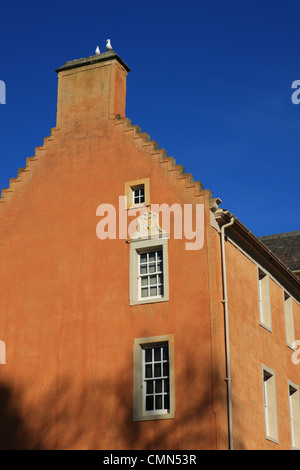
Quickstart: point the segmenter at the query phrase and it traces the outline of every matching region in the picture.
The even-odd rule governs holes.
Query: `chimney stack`
[[[126,92],[126,79],[129,68],[116,53],[112,51],[80,59],[67,62],[61,67],[55,70],[58,74],[57,122],[56,126],[61,129],[68,129],[81,124],[97,125],[102,122],[114,118],[117,113],[125,118]]]

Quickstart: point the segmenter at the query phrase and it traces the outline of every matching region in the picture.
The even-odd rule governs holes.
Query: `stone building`
[[[126,82],[129,68],[115,52],[106,53],[68,62],[58,69],[57,123],[44,143],[10,181],[9,187],[2,190],[0,202],[0,335],[5,358],[0,367],[0,449],[185,449],[300,449],[299,393],[300,379],[296,341],[300,338],[300,293],[299,264],[289,266],[286,257],[269,245],[269,238],[257,238],[199,182],[125,116]],[[292,258],[299,261],[299,250]]]

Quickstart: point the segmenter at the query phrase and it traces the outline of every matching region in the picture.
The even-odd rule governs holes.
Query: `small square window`
[[[143,204],[145,201],[145,188],[143,183],[142,185],[134,186],[131,188],[132,192],[132,203],[135,204]]]
[[[130,181],[125,183],[125,195],[127,199],[127,209],[140,207],[141,206],[150,206],[149,178],[144,179]]]

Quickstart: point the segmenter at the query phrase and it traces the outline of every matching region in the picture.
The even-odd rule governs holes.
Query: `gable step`
[[[9,192],[9,188],[3,188],[1,191],[1,198],[4,197],[6,192]]]
[[[123,131],[126,132],[133,131],[133,138],[135,142],[141,142],[142,147],[146,148],[150,148],[150,155],[154,157],[158,157],[159,164],[167,163],[167,171],[176,171],[176,178],[179,180],[185,180],[185,185],[187,189],[194,189],[194,195],[198,196],[204,191],[203,186],[200,181],[194,181],[194,176],[190,173],[185,173],[184,167],[180,164],[176,164],[176,160],[172,157],[167,156],[167,153],[165,149],[160,149],[158,143],[154,140],[150,140],[149,134],[142,132],[139,126],[133,124],[129,118],[124,118],[119,115],[115,115],[115,125],[123,125]]]
[[[25,171],[26,171],[26,167],[22,167],[18,169],[18,178],[21,174],[22,173]]]
[[[51,128],[50,131],[50,136],[44,138],[44,145],[35,147],[35,155],[32,157],[27,157],[26,160],[26,166],[18,169],[17,177],[13,178],[10,178],[9,183],[9,187],[7,188],[3,188],[1,191],[0,201],[1,203],[5,201],[5,195],[9,192],[13,192],[13,186],[14,184],[22,181],[22,173],[30,171],[29,165],[30,167],[31,162],[38,160],[39,160],[38,155],[39,157],[40,152],[45,150],[45,146],[49,141],[53,140],[53,135],[54,131],[59,130],[56,128]]]

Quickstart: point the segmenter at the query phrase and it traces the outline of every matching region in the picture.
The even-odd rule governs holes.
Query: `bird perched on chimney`
[[[111,39],[107,39],[106,44],[106,50],[109,52],[113,50],[110,40]]]
[[[96,55],[99,55],[100,53],[99,45],[98,47],[97,45],[95,52]]]

